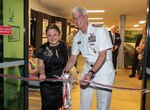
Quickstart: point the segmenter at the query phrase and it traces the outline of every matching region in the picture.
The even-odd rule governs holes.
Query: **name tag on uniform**
[[[81,41],[78,41],[77,44],[81,44]]]

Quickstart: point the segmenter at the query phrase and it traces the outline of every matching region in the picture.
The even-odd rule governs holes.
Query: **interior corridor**
[[[111,106],[110,110],[140,110],[141,92],[142,91],[127,90],[123,90],[113,89],[112,97]],[[131,69],[117,69],[117,73],[115,77],[114,87],[115,86],[121,87],[134,88],[141,88],[142,82],[141,80],[138,80],[138,76],[137,76],[134,78],[130,78],[127,76],[131,73]],[[72,90],[71,94],[73,103],[71,109],[69,110],[79,110],[80,102],[80,89],[78,84],[74,84]],[[30,96],[29,97],[29,110],[41,110],[41,104],[40,93],[38,92],[32,92],[34,93]],[[78,77],[79,79],[80,75],[80,74],[82,70],[84,63],[83,57],[79,56],[77,66],[78,72],[79,70]],[[96,110],[96,98],[94,94],[94,99],[93,103],[92,108],[91,110]]]

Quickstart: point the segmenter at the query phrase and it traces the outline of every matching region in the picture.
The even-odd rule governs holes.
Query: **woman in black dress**
[[[66,45],[64,42],[60,41],[60,32],[59,28],[55,25],[48,25],[46,29],[46,33],[48,42],[40,46],[40,47],[38,50],[37,56],[38,60],[38,69],[40,76],[38,77],[42,80],[43,80],[40,84],[41,95],[42,101],[42,110],[60,110],[58,109],[62,107],[62,86],[63,86],[62,82],[58,82],[44,81],[44,79],[49,78],[55,78],[55,76],[53,75],[61,76],[63,70],[67,62],[68,58],[67,50]]]

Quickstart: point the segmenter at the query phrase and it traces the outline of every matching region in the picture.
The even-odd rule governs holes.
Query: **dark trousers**
[[[113,65],[115,70],[116,70],[117,64],[117,59],[118,53],[114,52],[113,52]]]
[[[138,63],[138,73],[139,77],[140,77],[144,76],[142,75],[143,69],[143,60],[139,60]]]
[[[135,75],[136,73],[137,68],[139,60],[138,59],[138,53],[135,51],[133,58],[132,69],[132,75]]]

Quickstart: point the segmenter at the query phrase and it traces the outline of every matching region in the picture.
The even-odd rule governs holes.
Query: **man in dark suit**
[[[137,50],[136,50],[142,38],[142,34],[139,34],[137,37],[137,39],[135,45],[135,49],[133,58],[132,67],[132,71],[131,75],[129,75],[130,78],[135,77],[136,71],[138,64],[138,60],[139,62],[138,58],[138,54]]]
[[[129,75],[130,78],[135,77],[137,67],[139,63],[138,55],[141,54],[141,53],[144,49],[145,45],[142,49],[141,51],[140,49],[139,45],[140,47],[140,43],[143,37],[143,39],[145,39],[146,33],[146,27],[144,27],[142,31],[142,34],[139,34],[137,37],[137,39],[135,45],[135,50],[133,58],[132,69],[132,71],[131,75]],[[140,80],[142,77],[140,73],[139,78]]]
[[[112,25],[114,26],[111,26],[111,31],[109,32],[113,46],[112,51],[112,55],[114,68],[116,71],[117,62],[117,58],[119,50],[119,45],[120,47],[121,41],[120,34],[116,32],[118,27],[116,25]]]

